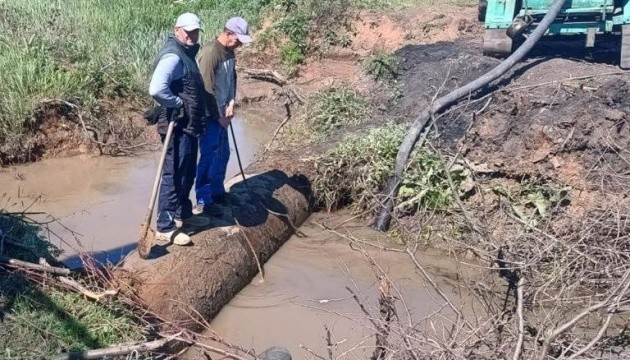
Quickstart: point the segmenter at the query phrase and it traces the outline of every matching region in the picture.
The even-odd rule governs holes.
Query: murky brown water
[[[346,241],[322,229],[317,223],[337,224],[345,218],[341,215],[314,214],[301,229],[308,236],[304,238],[293,237],[265,264],[266,280],[261,283],[258,276],[226,306],[212,322],[212,329],[231,342],[259,352],[270,346],[279,345],[288,348],[295,359],[314,358],[304,347],[327,358],[325,328],[330,329],[335,346],[334,355],[346,358],[368,358],[373,350],[373,329],[346,287],[352,288],[373,314],[378,314],[377,301],[378,286],[374,271],[362,253],[351,250]],[[65,250],[62,259],[71,266],[81,265],[76,254],[89,252],[100,260],[116,261],[136,246],[139,223],[144,215],[159,156],[158,151],[134,157],[119,158],[103,157],[80,157],[48,160],[32,164],[0,169],[0,194],[4,194],[0,206],[16,211],[30,205],[28,212],[46,212],[61,222],[50,224],[51,240]],[[421,318],[438,309],[442,305],[424,283],[406,254],[373,250],[372,255],[397,286],[409,309],[399,307],[398,312],[403,320]],[[276,125],[248,113],[245,120],[235,121],[235,128],[240,153],[245,166],[251,162],[260,145],[267,142]],[[386,243],[390,241],[381,233],[375,232],[355,221],[349,222],[343,231],[350,231],[360,238]],[[236,157],[231,155],[227,178],[238,174]],[[434,259],[428,263],[435,265],[434,274],[448,267],[438,263],[444,259]],[[198,352],[189,351],[184,358],[193,359],[204,358]]]
[[[69,266],[78,266],[77,253],[93,253],[100,260],[116,261],[136,246],[139,227],[146,210],[160,154],[156,151],[132,157],[79,157],[52,159],[30,164],[0,169],[0,195],[4,194],[0,206],[12,210],[21,210],[26,206],[30,212],[46,212],[50,217],[61,221],[49,225],[50,231],[46,233],[54,244],[59,246],[65,251],[61,257]],[[243,167],[251,163],[260,146],[266,144],[277,124],[263,119],[253,112],[248,112],[234,121],[234,128]],[[232,151],[227,177],[234,176],[239,172],[231,137],[230,138]],[[32,215],[37,219],[44,219],[43,215]]]
[[[229,342],[259,352],[271,346],[278,345],[289,349],[294,359],[311,359],[316,358],[299,344],[328,359],[325,327],[331,330],[333,343],[341,342],[334,350],[334,357],[340,356],[345,359],[367,359],[373,351],[375,331],[346,287],[350,287],[360,297],[370,313],[378,316],[378,285],[374,271],[364,255],[350,248],[347,241],[321,228],[318,224],[324,223],[330,226],[339,223],[349,216],[342,214],[329,215],[318,213],[311,216],[301,228],[307,237],[292,237],[265,265],[265,281],[261,283],[259,275],[226,306],[221,311],[211,324],[213,330]],[[394,283],[401,294],[392,294],[404,298],[409,311],[399,302],[397,311],[403,322],[407,323],[410,316],[413,323],[439,309],[443,302],[425,284],[407,254],[396,252],[384,252],[377,249],[365,248]],[[452,286],[445,276],[435,274],[449,272],[449,259],[440,258],[424,259],[420,255],[423,266],[427,266],[447,294],[453,295]],[[350,222],[348,227],[341,231],[366,240],[388,244],[392,241],[382,233],[371,230],[364,223]],[[194,349],[186,352],[185,359],[200,359],[204,358],[199,350]]]

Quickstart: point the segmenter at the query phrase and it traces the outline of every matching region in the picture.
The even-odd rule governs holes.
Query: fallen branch
[[[524,328],[523,305],[523,288],[525,281],[522,276],[517,283],[517,312],[519,323],[517,344],[516,345],[514,353],[513,360],[517,360],[521,357],[524,338]]]
[[[544,342],[540,359],[542,360],[546,358],[549,351],[549,348],[553,340],[561,334],[570,329],[585,317],[605,307],[609,307],[608,312],[610,313],[614,313],[619,305],[623,296],[627,294],[630,287],[630,270],[628,270],[620,283],[610,294],[607,298],[598,303],[587,308],[573,318],[552,330],[546,338]],[[615,302],[611,304],[612,298],[616,298]]]
[[[71,274],[71,269],[56,267],[40,265],[16,259],[0,256],[0,263],[16,268],[34,270],[57,275],[67,275]]]
[[[61,283],[66,285],[70,287],[76,291],[92,299],[99,301],[104,297],[109,296],[114,296],[118,294],[118,290],[106,290],[100,293],[97,293],[85,288],[74,280],[63,276],[61,276],[58,278]]]
[[[182,333],[180,333],[158,340],[129,345],[116,346],[108,348],[75,352],[71,352],[57,356],[53,360],[91,359],[99,359],[105,357],[109,357],[125,355],[135,352],[145,352],[158,350],[166,345],[171,341],[175,340],[179,340],[178,336]]]
[[[352,236],[345,235],[331,228],[324,224],[317,222],[314,223],[319,226],[323,229],[333,234],[349,241],[352,243],[356,243],[370,246],[378,249],[383,251],[402,252],[404,250],[387,247],[384,247],[371,243],[367,241],[358,239]]]
[[[618,75],[624,75],[628,72],[618,71],[614,72],[609,72],[597,74],[588,75],[577,77],[571,77],[558,80],[549,81],[530,85],[516,86],[511,86],[500,90],[502,91],[509,92],[521,90],[536,87],[548,85],[570,81],[585,80],[600,77]]]
[[[236,69],[238,72],[250,78],[270,82],[280,86],[285,86],[288,82],[284,77],[275,71],[266,69],[257,69],[245,68]]]
[[[393,298],[390,291],[390,284],[384,277],[380,277],[379,296],[379,310],[381,317],[381,323],[377,325],[376,342],[376,347],[371,357],[371,360],[381,360],[386,357],[389,343],[388,339],[390,330],[390,323],[396,315]]]
[[[282,123],[277,127],[271,139],[268,143],[264,151],[265,152],[267,152],[270,148],[279,132],[290,119],[291,121],[292,115],[290,109],[290,105],[287,103],[285,103],[286,117]]]

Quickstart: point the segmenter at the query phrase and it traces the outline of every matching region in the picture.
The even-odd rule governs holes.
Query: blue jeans
[[[176,229],[174,219],[184,219],[192,216],[192,203],[189,198],[189,195],[195,179],[198,139],[194,136],[179,132],[173,132],[165,158],[161,180],[158,203],[157,228],[158,232],[168,232]],[[165,136],[161,134],[162,142]]]
[[[199,142],[200,156],[197,168],[197,174],[195,186],[197,204],[202,205],[208,205],[212,203],[212,198],[221,195],[225,193],[224,185],[227,166],[229,160],[230,150],[227,129],[221,126],[217,121],[209,120],[206,125],[205,133],[200,136]]]

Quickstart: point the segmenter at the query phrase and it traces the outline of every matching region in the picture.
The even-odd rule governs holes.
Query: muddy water
[[[156,151],[132,157],[78,157],[47,160],[31,164],[0,169],[0,200],[0,206],[9,210],[21,210],[27,207],[29,212],[46,212],[49,216],[33,215],[34,219],[60,219],[48,225],[49,231],[44,232],[52,242],[64,250],[61,259],[71,266],[79,266],[78,253],[91,253],[102,261],[116,261],[134,248],[137,241],[139,227],[146,210],[160,154]],[[252,162],[259,147],[267,143],[276,125],[250,111],[235,119],[234,128],[243,167]],[[231,137],[230,136],[232,153],[228,167],[228,179],[239,172]]]
[[[266,278],[262,283],[256,278],[225,307],[212,322],[212,329],[230,342],[259,352],[270,346],[280,345],[290,349],[294,359],[315,357],[305,348],[327,358],[326,328],[330,330],[334,346],[333,355],[345,358],[368,358],[373,349],[374,340],[371,325],[346,287],[353,289],[371,314],[378,314],[377,301],[378,285],[374,271],[361,253],[351,250],[346,241],[322,229],[318,224],[337,225],[346,218],[339,214],[329,217],[324,214],[314,214],[301,229],[308,237],[290,239],[265,266]],[[78,253],[91,253],[101,260],[116,261],[136,246],[138,226],[144,214],[159,155],[155,152],[127,158],[83,157],[49,160],[33,164],[0,169],[0,194],[4,193],[0,206],[16,210],[28,205],[31,212],[46,212],[61,222],[50,224],[50,239],[66,251],[61,258],[72,266],[79,266]],[[407,310],[398,302],[398,312],[403,322],[415,321],[440,308],[441,303],[421,278],[407,256],[403,253],[370,251],[373,257],[393,281],[401,294],[393,294],[406,300]],[[266,123],[252,114],[246,114],[247,120],[236,120],[235,127],[240,152],[245,165],[251,162],[260,144],[265,144],[276,124]],[[383,234],[370,231],[366,224],[349,221],[342,230],[363,239],[386,245],[389,241]],[[433,273],[450,295],[452,287],[443,273],[452,273],[441,258],[423,258],[423,264],[428,261]],[[237,173],[238,168],[233,155],[229,167],[230,176]],[[204,358],[201,354],[191,351],[184,356],[189,359]]]
[[[259,275],[227,305],[211,323],[211,329],[228,341],[259,353],[270,346],[279,345],[290,350],[294,359],[316,358],[305,347],[327,359],[326,328],[330,330],[333,343],[340,342],[333,350],[333,356],[348,359],[366,359],[370,357],[374,344],[374,331],[366,317],[346,287],[351,288],[359,297],[369,312],[378,317],[378,283],[373,269],[362,253],[352,250],[347,241],[323,229],[319,224],[336,225],[348,217],[343,214],[326,215],[317,213],[312,215],[301,229],[308,237],[292,237],[265,265],[265,281],[261,283]],[[396,297],[404,299],[409,311],[399,301],[397,311],[403,323],[415,322],[440,308],[443,302],[428,288],[407,254],[399,252],[384,252],[377,249],[366,247],[370,254],[381,268],[386,271],[400,293],[392,292]],[[429,258],[420,254],[420,261],[430,271],[447,294],[453,295],[452,281],[445,274],[455,273],[448,259],[437,257]],[[384,234],[371,230],[364,223],[350,222],[341,232],[369,241],[385,245],[391,242]],[[200,359],[204,358],[197,349],[186,352],[185,359]]]

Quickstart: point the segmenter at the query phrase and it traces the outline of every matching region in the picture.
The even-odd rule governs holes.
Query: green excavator
[[[630,69],[630,0],[567,0],[558,16],[548,30],[545,36],[585,35],[585,47],[594,48],[597,37],[605,34],[619,36],[620,50],[620,59],[619,64],[622,69]],[[549,9],[554,0],[480,0],[479,7],[479,20],[485,23],[483,51],[485,55],[505,57],[510,55],[514,46],[525,36],[532,31]]]

